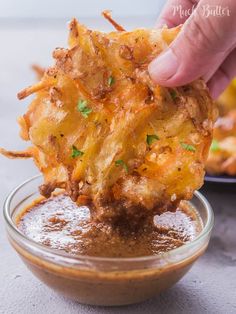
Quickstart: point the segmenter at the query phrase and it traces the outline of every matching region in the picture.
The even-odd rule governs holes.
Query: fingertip
[[[219,68],[216,73],[213,76],[208,82],[207,85],[209,89],[210,94],[213,99],[216,100],[225,89],[228,85],[230,82],[230,81]]]
[[[160,55],[149,64],[148,68],[149,74],[153,81],[156,83],[166,86],[168,86],[164,84],[168,84],[171,78],[173,78],[177,71],[179,66],[178,61],[175,55],[171,49],[168,49]]]
[[[216,85],[213,85],[213,84],[209,82],[208,84],[207,82],[207,84],[209,91],[210,94],[213,100],[217,100],[220,95],[223,91],[225,89],[223,89]]]

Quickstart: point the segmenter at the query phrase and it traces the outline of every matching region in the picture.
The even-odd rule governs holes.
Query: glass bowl
[[[85,256],[79,255],[75,257],[64,252],[41,245],[28,238],[17,229],[15,222],[17,216],[21,213],[23,209],[39,196],[38,187],[42,182],[42,176],[36,176],[26,181],[17,187],[7,198],[4,205],[4,216],[9,240],[11,244],[34,275],[51,288],[67,297],[82,303],[97,305],[122,305],[135,303],[143,301],[167,289],[173,285],[183,277],[197,259],[203,254],[207,247],[213,225],[213,213],[211,207],[207,201],[199,192],[195,192],[193,199],[191,201],[192,205],[196,208],[203,221],[203,230],[193,241],[173,250],[159,255],[131,258],[109,258]]]

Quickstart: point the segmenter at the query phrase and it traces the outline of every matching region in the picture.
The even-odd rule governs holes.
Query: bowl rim
[[[16,226],[11,216],[10,211],[11,202],[13,198],[21,188],[33,181],[39,179],[43,175],[39,174],[24,181],[13,189],[8,195],[4,203],[3,215],[6,224],[21,241],[32,247],[38,251],[44,254],[46,253],[55,258],[56,257],[65,259],[69,263],[77,264],[80,260],[91,262],[145,262],[154,261],[158,259],[164,259],[173,255],[178,255],[181,251],[189,249],[194,246],[197,242],[201,241],[206,235],[210,233],[213,227],[214,223],[214,214],[212,208],[210,204],[207,200],[199,191],[195,191],[194,195],[203,205],[206,210],[207,214],[207,219],[206,223],[204,227],[197,237],[193,240],[179,247],[169,251],[161,253],[157,255],[146,256],[132,257],[102,257],[83,255],[79,254],[75,256],[65,252],[64,251],[51,248],[38,243],[32,239],[26,237]]]

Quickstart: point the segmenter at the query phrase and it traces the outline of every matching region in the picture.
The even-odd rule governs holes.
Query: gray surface
[[[67,300],[57,295],[38,281],[26,268],[8,243],[5,235],[2,214],[0,218],[0,313],[8,314],[13,313],[21,314],[36,313],[58,314],[65,313],[100,313],[176,313],[191,313],[195,314],[206,313],[236,313],[236,204],[235,187],[231,192],[229,188],[224,189],[220,186],[214,187],[212,191],[209,187],[204,189],[204,193],[212,204],[216,215],[216,223],[208,251],[194,266],[190,272],[174,287],[167,292],[158,297],[138,305],[119,308],[100,308],[81,305]],[[48,65],[50,61],[50,53],[55,46],[65,45],[66,37],[63,23],[49,24],[44,26],[38,21],[33,28],[21,23],[6,25],[0,30],[1,43],[6,45],[0,50],[0,104],[1,108],[0,121],[0,145],[8,148],[17,149],[25,146],[18,138],[18,128],[15,122],[16,117],[23,112],[29,100],[18,102],[15,96],[17,91],[32,82],[34,78],[28,65],[36,61],[42,65]],[[8,160],[0,156],[0,199],[1,205],[11,189],[24,180],[38,172],[30,161],[17,161]],[[152,21],[147,19],[142,19],[142,26],[149,25]],[[134,20],[131,24],[138,24]]]

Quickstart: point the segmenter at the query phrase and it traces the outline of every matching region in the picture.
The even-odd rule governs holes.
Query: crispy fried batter
[[[117,31],[125,31],[125,29],[120,25],[113,19],[112,19],[111,15],[111,11],[107,10],[104,10],[102,13],[102,14],[104,17],[106,19],[114,26]]]
[[[33,63],[32,68],[36,75],[38,80],[40,80],[43,76],[46,70],[46,69],[36,64],[34,64]]]
[[[236,78],[234,78],[230,83],[229,85],[220,96],[217,100],[217,104],[219,108],[220,114],[222,116],[226,115],[230,110],[234,110],[236,107]]]
[[[215,139],[217,140],[221,140],[227,137],[232,136],[236,136],[236,108],[235,110],[231,110],[228,114],[222,117],[218,118],[214,126],[214,130],[213,134]]]
[[[206,165],[206,169],[209,174],[221,174],[236,175],[236,110],[231,110],[228,114],[223,117],[220,117],[215,124],[214,130],[213,134],[214,138],[213,144],[210,151]]]
[[[43,89],[49,88],[49,87],[54,85],[54,84],[53,80],[49,80],[47,81],[41,81],[37,83],[34,85],[28,87],[24,89],[17,94],[18,99],[20,99],[20,100],[25,98],[32,94],[37,92]]]
[[[0,148],[0,153],[5,156],[9,158],[14,159],[18,158],[23,159],[32,158],[33,156],[33,150],[29,148],[27,150],[23,151],[8,151],[2,148]]]
[[[215,117],[214,107],[204,82],[200,80],[186,86],[170,89],[155,85],[150,79],[147,69],[148,64],[169,45],[181,28],[154,30],[139,29],[132,32],[114,32],[107,34],[90,30],[73,19],[70,26],[69,49],[55,49],[53,56],[56,60],[55,66],[46,72],[40,82],[17,95],[21,99],[32,93],[37,91],[35,98],[20,123],[24,140],[29,138],[37,151],[34,155],[34,160],[44,176],[45,183],[41,188],[41,193],[48,197],[57,186],[64,186],[74,201],[90,203],[94,216],[98,219],[116,221],[123,217],[127,219],[139,218],[163,211],[175,209],[181,199],[190,199],[194,191],[202,185],[204,173],[204,165],[211,141],[212,127]]]

